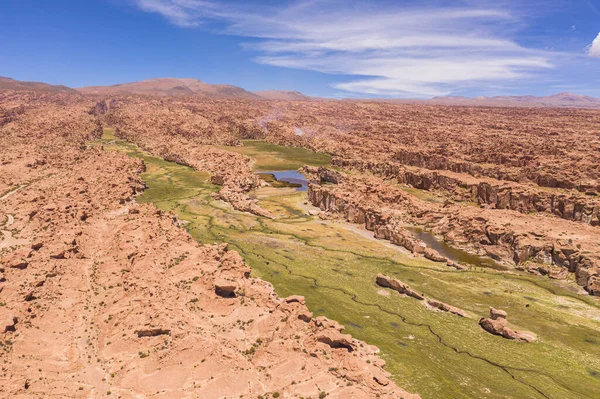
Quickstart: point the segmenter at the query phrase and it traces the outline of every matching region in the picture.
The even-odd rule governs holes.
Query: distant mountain
[[[296,101],[309,100],[315,99],[313,97],[307,96],[297,91],[287,91],[271,90],[266,91],[259,91],[253,93],[264,99],[273,100],[292,100]]]
[[[460,96],[436,97],[422,102],[426,103],[449,105],[481,106],[500,107],[555,107],[592,108],[600,108],[600,99],[587,96],[565,92],[554,95],[539,97],[529,95],[525,96],[505,96],[468,98]]]
[[[113,95],[133,94],[161,96],[197,96],[211,98],[236,98],[261,99],[258,95],[235,86],[230,85],[212,84],[208,84],[196,79],[186,78],[159,78],[130,83],[120,84],[109,86],[96,86],[79,88],[78,91],[84,94]]]
[[[44,83],[38,82],[32,82],[20,81],[5,77],[0,77],[0,90],[28,91],[49,92],[57,93],[61,92],[70,93],[77,93],[77,91],[73,89],[66,86],[60,85],[52,85]]]
[[[207,98],[228,98],[301,101],[306,100],[322,100],[318,98],[308,96],[296,91],[274,90],[251,92],[236,86],[220,84],[208,84],[199,80],[190,78],[160,78],[108,86],[93,86],[74,89],[61,85],[54,85],[38,82],[24,82],[5,77],[0,77],[0,90],[55,92],[90,94],[107,96],[114,95],[192,96]],[[344,101],[375,101],[401,103],[500,107],[530,107],[579,108],[600,109],[600,99],[572,93],[565,92],[554,95],[539,97],[529,95],[521,96],[505,96],[468,98],[461,96],[435,97],[429,100],[403,99],[348,99]]]

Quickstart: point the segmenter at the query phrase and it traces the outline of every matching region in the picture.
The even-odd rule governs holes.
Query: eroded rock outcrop
[[[490,307],[490,318],[481,318],[479,322],[480,326],[486,331],[493,334],[501,336],[508,339],[516,340],[526,342],[532,342],[536,340],[536,335],[530,332],[515,331],[508,327],[507,314],[505,311]]]
[[[547,220],[538,215],[514,215],[511,211],[484,209],[450,203],[437,204],[409,197],[396,187],[372,177],[355,177],[347,175],[339,185],[309,183],[308,197],[311,203],[326,212],[342,217],[352,223],[362,224],[378,238],[386,239],[409,250],[414,254],[421,254],[440,262],[449,261],[436,253],[405,230],[404,226],[408,224],[425,225],[435,234],[443,237],[447,243],[459,243],[464,249],[489,256],[494,259],[513,264],[518,269],[563,280],[571,273],[575,275],[577,283],[591,294],[599,295],[598,285],[600,258],[597,254],[600,249],[600,234],[594,226],[575,225],[567,220]],[[566,232],[574,238],[565,239]],[[317,170],[317,175],[324,173]]]
[[[406,284],[396,279],[391,278],[382,274],[378,274],[376,277],[376,283],[380,286],[385,288],[389,288],[397,292],[402,295],[406,295],[414,298],[419,300],[423,300],[424,296],[415,291]]]
[[[332,163],[337,166],[368,172],[387,179],[394,179],[399,183],[409,185],[416,188],[429,191],[434,190],[443,190],[445,194],[454,200],[474,202],[491,206],[494,209],[510,209],[526,214],[534,212],[546,213],[568,220],[576,221],[595,226],[600,226],[600,202],[595,195],[586,195],[580,192],[569,193],[561,192],[553,192],[513,182],[499,180],[461,176],[459,172],[442,172],[416,168],[393,162],[378,162],[335,158]]]
[[[256,204],[256,200],[249,197],[248,192],[260,185],[259,180],[252,170],[249,158],[243,155],[213,147],[213,145],[240,145],[239,137],[234,134],[250,130],[250,120],[240,122],[218,115],[209,116],[196,107],[164,107],[163,101],[151,101],[147,103],[140,99],[129,98],[111,102],[110,111],[102,117],[111,126],[115,127],[117,136],[137,145],[145,151],[169,161],[211,173],[211,182],[222,187],[215,197],[230,203],[236,209],[266,217],[273,217],[270,213]],[[144,103],[145,112],[141,113],[135,111],[140,103]]]
[[[424,300],[423,303],[427,309],[437,311],[448,312],[463,317],[467,317],[467,313],[461,309],[434,299],[426,299],[424,295],[416,292],[406,284],[396,279],[394,279],[382,274],[378,274],[376,277],[376,282],[379,286],[397,291],[399,294],[409,296],[419,300]]]
[[[1,267],[0,341],[6,343],[0,351],[0,362],[7,371],[0,376],[0,397],[43,396],[65,397],[74,394],[87,397],[110,391],[127,399],[159,393],[166,397],[201,396],[258,397],[277,392],[283,397],[317,397],[323,392],[330,398],[415,398],[391,382],[376,349],[342,333],[340,324],[320,317],[314,320],[301,297],[278,298],[270,284],[250,276],[250,270],[237,252],[228,250],[226,245],[199,245],[168,212],[162,212],[150,205],[134,204],[136,196],[145,187],[139,176],[144,169],[141,161],[79,144],[94,105],[60,97],[65,103],[58,116],[52,113],[55,106],[49,106],[46,120],[38,107],[35,119],[19,122],[20,115],[29,119],[27,112],[18,114],[0,129],[11,129],[0,144],[0,159],[9,161],[0,165],[0,194],[20,185],[24,187],[0,201],[0,215],[14,214],[13,233],[27,242],[1,250],[3,259],[27,260],[26,268]],[[42,130],[35,130],[38,115],[52,133],[47,142]],[[48,160],[23,173],[23,167],[31,158]],[[217,290],[240,293],[223,299]],[[27,378],[33,369],[44,378]]]
[[[463,317],[467,317],[467,313],[463,310],[454,306],[450,305],[434,299],[427,299],[425,303],[429,307],[434,310],[446,312],[454,314]]]

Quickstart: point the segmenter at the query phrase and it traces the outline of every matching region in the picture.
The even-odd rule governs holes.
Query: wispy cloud
[[[174,24],[185,27],[195,26],[205,21],[217,21],[225,25],[223,33],[259,40],[244,45],[246,49],[258,52],[257,62],[275,66],[302,69],[349,76],[344,82],[333,84],[336,89],[357,93],[406,97],[426,97],[449,94],[464,86],[493,84],[530,77],[538,71],[554,67],[550,53],[526,48],[517,43],[510,35],[523,23],[505,7],[498,9],[492,6],[478,7],[467,1],[462,3],[468,5],[448,7],[440,2],[426,2],[427,6],[411,3],[401,7],[383,3],[362,4],[332,0],[313,0],[273,7],[242,6],[237,3],[217,3],[201,0],[134,0],[142,10],[161,14]]]
[[[591,10],[593,12],[597,15],[600,15],[600,9],[596,6],[589,0],[585,0],[585,2]]]
[[[595,40],[592,43],[589,48],[588,53],[589,56],[594,57],[600,58],[600,33],[599,33]]]
[[[134,0],[138,7],[147,12],[160,14],[176,25],[183,27],[193,27],[199,25],[204,18],[212,18],[214,14],[210,11],[215,9],[216,5],[210,2],[199,0]]]

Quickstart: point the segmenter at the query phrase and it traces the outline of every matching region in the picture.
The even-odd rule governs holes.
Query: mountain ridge
[[[251,92],[237,86],[221,84],[209,84],[193,78],[157,78],[107,86],[90,86],[75,89],[83,94],[112,95],[137,94],[143,95],[166,96],[198,96],[210,98],[243,98],[258,99],[260,97]]]
[[[286,90],[269,90],[252,92],[237,86],[225,84],[210,84],[194,78],[157,78],[105,86],[90,86],[78,88],[72,88],[62,85],[53,85],[41,82],[33,82],[21,81],[6,77],[0,77],[0,90],[52,92],[77,93],[85,95],[102,95],[106,96],[121,95],[178,96],[190,96],[217,99],[244,99],[286,101],[306,101],[323,100],[320,98],[308,96],[298,91]],[[461,96],[434,97],[426,100],[412,99],[383,99],[379,98],[351,99],[342,99],[346,101],[370,101],[415,104],[429,104],[459,106],[516,107],[549,108],[577,108],[600,109],[600,99],[593,97],[567,92],[563,92],[546,96],[521,95],[517,96],[498,96],[490,97],[480,96],[472,98]]]
[[[310,100],[314,98],[297,91],[283,90],[268,90],[264,91],[259,91],[253,92],[256,94],[265,99],[274,100]]]
[[[31,81],[21,81],[13,79],[8,77],[4,77],[0,76],[0,90],[28,91],[48,92],[59,93],[57,92],[74,93],[78,92],[74,89],[63,85],[52,85],[47,83]]]
[[[509,107],[513,106],[520,107],[534,107],[538,108],[547,107],[554,107],[563,108],[567,107],[590,108],[600,108],[600,99],[588,96],[566,92],[562,92],[553,95],[545,96],[521,95],[523,96],[502,96],[469,98],[461,96],[435,97],[431,99],[421,101],[425,103],[445,105],[485,106],[492,106]]]

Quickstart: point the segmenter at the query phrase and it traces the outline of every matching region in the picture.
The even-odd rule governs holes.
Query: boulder
[[[397,279],[393,279],[389,277],[379,273],[376,277],[376,282],[379,286],[392,289],[403,295],[409,296],[419,300],[424,300],[424,296],[418,293],[412,289],[406,284]]]
[[[306,309],[305,309],[298,314],[298,319],[304,321],[302,322],[309,323],[312,319],[313,315],[314,314]]]
[[[508,339],[516,340],[524,342],[533,342],[536,338],[535,334],[525,331],[515,331],[508,327],[507,315],[506,311],[490,308],[490,318],[481,318],[479,322],[480,326],[486,331],[492,334],[498,335]]]
[[[35,293],[35,291],[30,291],[25,295],[24,300],[28,302],[38,299]]]
[[[32,251],[28,249],[23,248],[15,251],[1,260],[0,262],[10,268],[18,269],[23,270],[27,268],[29,264],[28,260],[31,256]]]
[[[211,177],[211,183],[215,185],[218,185],[223,186],[225,183],[225,177],[222,175],[214,175],[212,176]]]
[[[235,297],[235,291],[237,290],[238,286],[236,282],[227,280],[223,278],[217,278],[214,283],[215,289],[216,294],[222,297],[230,298],[231,297]]]
[[[334,320],[331,320],[324,316],[318,316],[315,320],[315,324],[319,327],[323,328],[324,329],[332,329],[338,331],[342,331],[344,328],[344,326]]]
[[[29,263],[26,260],[22,259],[13,259],[12,261],[8,263],[8,265],[10,268],[14,268],[22,270],[26,269]]]
[[[431,248],[427,247],[424,251],[424,255],[426,258],[431,260],[435,262],[447,262],[448,260],[447,258],[441,255],[435,250]]]
[[[491,319],[495,320],[502,319],[506,319],[507,317],[507,312],[503,310],[492,308],[494,307],[490,307],[490,315]]]
[[[31,249],[37,251],[43,247],[43,243],[41,242],[35,242],[31,245]]]
[[[5,311],[5,312],[0,313],[0,331],[5,332],[3,333],[11,332],[15,332],[16,330],[16,325],[18,322],[18,317],[11,313],[9,313]]]
[[[479,322],[480,326],[485,330],[493,334],[499,335],[503,335],[503,332],[507,325],[507,320],[502,318],[498,319],[485,318],[481,318]]]
[[[590,293],[591,294],[596,296],[600,296],[600,277],[596,276],[592,276],[588,281],[587,289]]]
[[[428,299],[426,302],[427,305],[434,309],[450,313],[457,315],[461,317],[466,317],[467,315],[465,311],[461,309],[433,299]]]
[[[61,250],[57,250],[50,254],[50,258],[55,259],[65,259],[66,255],[66,251],[63,249],[59,249]]]

